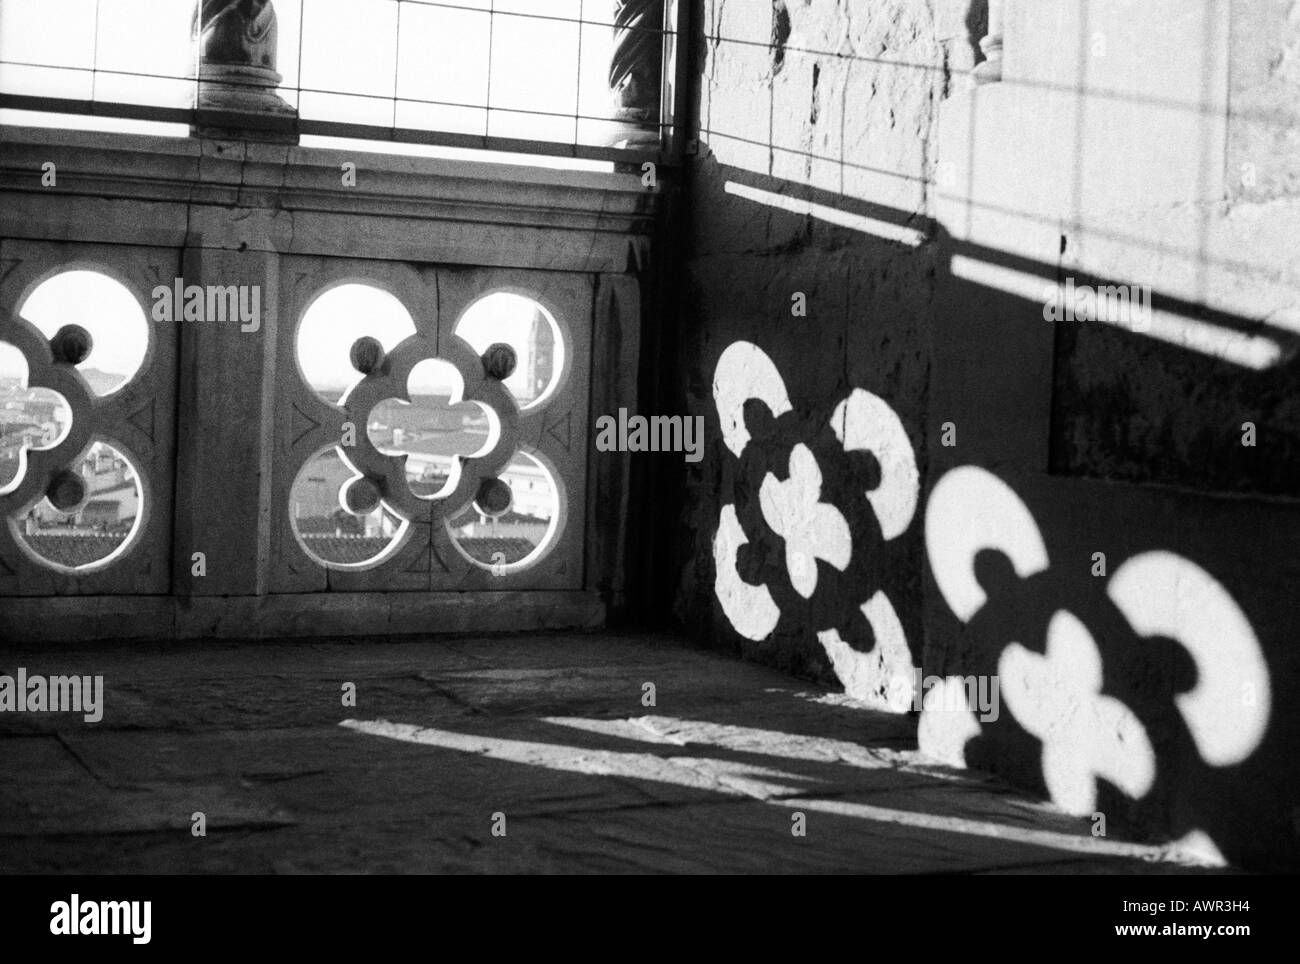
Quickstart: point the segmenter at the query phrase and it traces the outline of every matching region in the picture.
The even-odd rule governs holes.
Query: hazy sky
[[[608,111],[607,71],[612,42],[610,0],[452,0],[444,7],[411,0],[277,0],[281,94],[311,117],[562,140],[574,138],[573,117],[537,118],[512,111],[543,110],[604,116]],[[191,101],[194,48],[190,41],[191,0],[0,0],[0,59],[50,66],[0,66],[0,85],[5,91],[180,106]],[[148,327],[131,295],[114,282],[78,272],[36,292],[22,310],[48,334],[70,321],[85,325],[95,338],[95,350],[85,366],[123,375],[134,371],[144,354]],[[415,330],[407,312],[391,298],[381,311],[345,286],[318,302],[298,342],[300,361],[312,384],[342,387],[354,379],[347,350],[360,334],[374,334],[389,348]],[[503,295],[477,309],[494,319],[491,332],[479,327],[481,316],[467,317],[463,331],[480,351],[493,341],[511,341],[521,356],[517,374],[506,383],[520,392],[527,363],[522,356],[530,309],[524,301]],[[184,126],[81,117],[76,126],[186,133]],[[59,117],[0,110],[0,122],[57,124]],[[503,14],[584,16],[598,23],[582,25]],[[469,151],[413,146],[411,152],[469,158]],[[417,99],[492,106],[491,121],[481,107],[419,105]],[[108,71],[142,71],[171,77],[117,77]],[[541,163],[606,168],[610,165],[550,159]],[[306,88],[347,92],[297,95],[299,81]],[[594,128],[587,127],[583,139],[598,139]],[[98,66],[93,74],[67,68]]]
[[[78,324],[90,331],[93,341],[92,353],[81,366],[128,377],[138,370],[146,354],[149,332],[144,309],[128,289],[116,280],[95,272],[78,270],[51,277],[37,287],[20,308],[20,314],[50,337],[67,324]],[[151,304],[148,292],[140,292],[145,304]]]
[[[575,112],[598,119],[608,115],[607,71],[612,44],[610,0],[449,0],[444,6],[407,0],[277,0],[278,68],[284,79],[280,92],[304,117],[563,141],[599,141],[600,122],[575,122]],[[0,66],[0,83],[6,91],[186,107],[192,97],[194,48],[190,41],[192,0],[41,0],[0,0],[0,59],[44,66]],[[542,19],[535,15],[590,18],[598,23],[585,25]],[[519,111],[558,112],[564,117],[537,117]],[[148,73],[155,77],[117,76],[109,71]],[[65,69],[98,66],[94,73]],[[490,119],[482,104],[493,107]]]
[[[361,378],[350,363],[350,348],[363,335],[376,336],[388,351],[415,332],[415,323],[400,300],[382,290],[359,284],[344,284],[325,293],[310,306],[298,331],[297,344],[299,363],[308,382],[335,402],[339,391]],[[520,361],[514,374],[504,382],[516,395],[524,392],[526,376],[526,348],[535,302],[517,295],[497,292],[475,303],[460,321],[456,331],[480,353],[496,341],[512,344]],[[447,363],[424,362],[412,372],[411,392],[415,394],[459,395],[463,388],[458,373]],[[563,350],[556,350],[556,369],[562,368]]]
[[[137,372],[146,354],[150,323],[137,300],[118,281],[96,272],[79,270],[58,275],[37,286],[20,311],[49,338],[66,324],[80,324],[90,332],[95,344],[89,357],[81,366],[127,377]],[[360,378],[350,362],[350,348],[362,335],[376,336],[388,351],[417,331],[413,319],[399,299],[376,287],[347,283],[325,293],[307,310],[297,335],[297,356],[307,382],[336,401],[339,392]],[[499,292],[475,302],[456,329],[480,353],[496,341],[514,346],[520,364],[505,384],[518,396],[525,391],[528,337],[536,303],[517,295]],[[463,387],[458,374],[449,364],[430,361],[417,366],[412,375],[411,391],[416,394],[459,395]],[[16,350],[0,351],[0,375],[14,377],[26,374]],[[563,369],[563,340],[555,328],[556,341],[555,369]],[[141,292],[147,305],[151,295]]]

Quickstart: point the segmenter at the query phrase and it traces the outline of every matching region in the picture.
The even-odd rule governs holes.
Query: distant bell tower
[[[553,377],[555,338],[550,323],[540,308],[535,308],[528,338],[528,355],[527,374],[529,399],[535,399],[543,392]]]

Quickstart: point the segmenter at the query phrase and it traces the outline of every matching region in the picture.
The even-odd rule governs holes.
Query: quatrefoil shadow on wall
[[[1177,779],[1189,780],[1206,801],[1251,778],[1248,767],[1270,733],[1275,692],[1281,692],[1253,624],[1225,581],[1180,552],[1146,546],[1140,532],[1129,547],[1114,533],[1106,538],[1123,553],[1109,574],[1069,564],[1071,546],[1092,544],[1067,530],[1065,536],[1039,524],[1044,510],[988,469],[966,464],[946,471],[931,491],[925,514],[926,556],[940,596],[961,629],[945,656],[952,671],[926,695],[918,725],[918,741],[925,754],[952,765],[990,767],[1038,782],[1056,805],[1069,814],[1166,812]],[[998,680],[1003,712],[977,716],[962,695],[963,679]],[[1192,832],[1215,841],[1217,817],[1182,805],[1169,811],[1176,836]]]
[[[883,398],[856,387],[834,405],[829,418],[811,418],[796,408],[777,364],[756,344],[736,340],[721,353],[714,373],[713,396],[726,452],[720,490],[730,498],[722,505],[713,543],[715,598],[737,634],[756,642],[806,626],[813,628],[823,655],[850,697],[898,712],[905,711],[915,696],[914,662],[904,623],[891,598],[907,549],[899,541],[910,528],[919,500],[919,475],[912,441],[900,417]]]

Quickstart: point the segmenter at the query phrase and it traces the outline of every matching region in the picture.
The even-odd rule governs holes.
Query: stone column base
[[[656,112],[637,108],[624,108],[616,111],[610,125],[608,144],[613,147],[623,149],[659,149],[661,141]]]
[[[246,115],[249,119],[247,126],[224,119],[221,125],[197,125],[190,130],[194,136],[235,138],[297,144],[297,134],[278,121],[294,120],[298,111],[275,92],[283,78],[279,73],[269,68],[246,65],[213,64],[204,62],[200,68],[195,106],[198,110],[218,112],[229,115]]]

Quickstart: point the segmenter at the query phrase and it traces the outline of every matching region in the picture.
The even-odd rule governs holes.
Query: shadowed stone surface
[[[765,668],[687,649],[668,637],[571,635],[396,642],[352,641],[0,653],[0,673],[104,675],[103,721],[89,726],[76,714],[0,713],[0,873],[60,872],[271,873],[324,872],[1191,872],[1166,850],[1091,836],[1091,822],[1066,817],[978,775],[938,766],[916,752],[912,719],[875,712]],[[205,814],[207,837],[191,835],[191,817]],[[806,815],[806,837],[790,833],[795,812]],[[506,815],[506,836],[492,836],[493,813]],[[343,684],[356,684],[356,706],[342,706]],[[654,683],[655,706],[641,704],[646,682]]]

